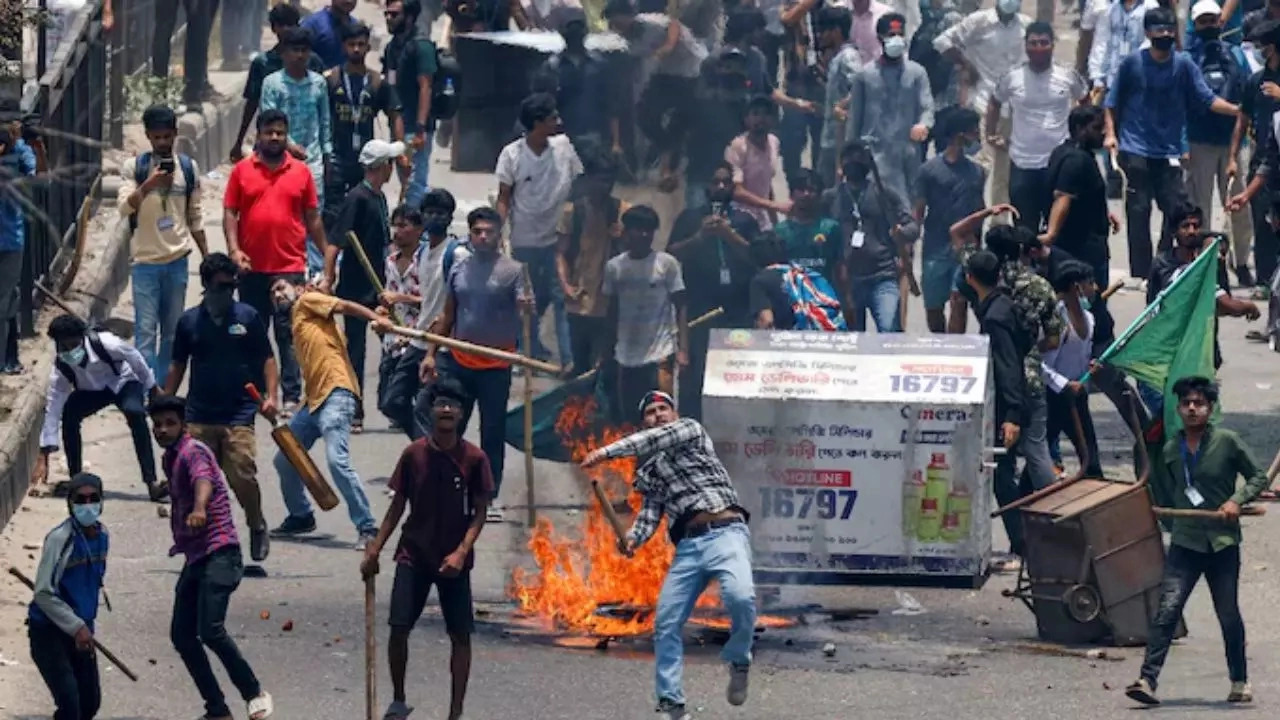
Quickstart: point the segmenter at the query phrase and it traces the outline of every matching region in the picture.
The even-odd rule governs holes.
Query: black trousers
[[[184,567],[177,582],[171,627],[171,642],[181,657],[205,704],[206,714],[211,717],[232,716],[205,650],[206,646],[219,658],[228,676],[246,702],[261,694],[261,687],[252,669],[241,655],[235,642],[226,631],[225,620],[231,595],[239,584],[244,571],[239,546],[228,546]]]
[[[1239,545],[1234,545],[1217,552],[1199,552],[1171,544],[1166,557],[1159,604],[1150,632],[1141,674],[1154,688],[1168,653],[1186,602],[1202,575],[1206,580],[1223,635],[1230,682],[1244,682],[1248,680],[1245,628],[1238,604],[1240,557]]]
[[[1264,191],[1255,196],[1249,205],[1254,229],[1254,251],[1256,275],[1256,284],[1268,286],[1280,260],[1280,242],[1268,218],[1271,193]],[[1256,168],[1249,173],[1249,180],[1252,181]]]
[[[417,421],[414,410],[415,402],[422,387],[418,370],[427,351],[410,345],[402,354],[394,355],[384,352],[379,367],[378,409],[405,432],[410,440],[415,440],[425,435],[428,425]]]
[[[1062,434],[1066,434],[1076,447],[1077,455],[1086,450],[1088,456],[1085,471],[1086,477],[1102,477],[1096,434],[1089,410],[1087,393],[1076,395],[1067,392],[1055,393],[1046,389],[1046,397],[1048,414],[1047,423],[1047,442],[1052,446]],[[1071,415],[1072,405],[1076,409],[1083,430],[1085,447],[1081,448],[1077,444],[1074,421]]]
[[[637,106],[637,125],[659,153],[671,153],[673,169],[677,166],[694,110],[692,106],[695,100],[696,79],[656,73],[650,78],[649,83],[642,93]]]
[[[277,310],[270,296],[270,288],[276,277],[287,277],[291,282],[300,283],[304,278],[302,273],[284,274],[273,274],[249,272],[242,275],[238,293],[240,301],[253,307],[268,329],[273,329],[278,353],[280,380],[283,398],[287,402],[300,400],[302,389],[301,377],[293,347],[291,319],[289,310]]]
[[[130,430],[143,481],[150,486],[157,481],[155,462],[142,385],[137,381],[129,381],[123,385],[118,394],[107,389],[95,391],[73,391],[65,403],[61,418],[61,429],[63,448],[67,458],[69,472],[73,476],[81,472],[83,465],[81,427],[82,421],[110,405],[115,405],[124,415]]]
[[[1147,158],[1120,152],[1119,163],[1128,180],[1125,199],[1130,271],[1132,278],[1148,279],[1151,270],[1153,254],[1150,226],[1152,201],[1166,217],[1180,202],[1189,201],[1181,167],[1172,165],[1168,159]],[[1166,222],[1162,221],[1158,250],[1162,251],[1171,247],[1172,233]]]
[[[570,331],[570,341],[574,375],[580,375],[594,368],[610,349],[604,346],[608,319],[604,317],[594,317],[569,313],[567,319]]]
[[[182,96],[183,103],[197,103],[208,81],[208,55],[213,23],[218,11],[220,0],[180,0],[185,11],[187,28],[184,52],[184,76],[185,84]],[[152,74],[157,77],[165,77],[169,75],[172,36],[177,23],[179,0],[157,0],[155,26],[152,47]]]
[[[355,420],[362,421],[364,417],[364,397],[365,377],[364,373],[367,353],[367,339],[368,321],[362,318],[345,315],[343,317],[348,356],[356,375],[360,391],[360,397],[356,405]]]
[[[1051,190],[1049,186],[1048,168],[1024,169],[1011,163],[1010,169],[1009,188],[1010,202],[1019,212],[1018,225],[1039,233],[1047,220],[1051,204]]]
[[[83,652],[76,649],[74,639],[53,625],[30,625],[29,630],[30,651],[32,659],[51,694],[56,708],[51,720],[92,720],[98,712],[101,702],[100,680],[94,651]]]

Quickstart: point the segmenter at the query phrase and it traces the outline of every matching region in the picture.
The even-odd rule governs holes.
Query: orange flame
[[[595,613],[601,606],[614,604],[639,608],[654,608],[675,551],[666,536],[665,519],[652,538],[629,559],[617,551],[615,537],[597,502],[591,501],[577,539],[564,536],[545,518],[539,521],[528,544],[538,571],[530,573],[519,567],[513,573],[510,593],[524,613],[543,619],[558,630],[571,630],[606,636],[638,635],[653,631],[652,613],[640,613],[627,618],[611,617]],[[594,397],[567,401],[556,422],[556,431],[571,449],[572,462],[578,462],[591,450],[608,444],[628,434],[631,428],[605,430],[598,434],[589,432],[597,409]],[[585,472],[601,483],[612,502],[619,493],[610,491],[612,486],[625,486],[632,513],[639,512],[641,496],[630,492],[630,481],[635,468],[635,458],[624,458],[605,462]],[[702,608],[718,605],[718,594],[709,590],[697,602]]]

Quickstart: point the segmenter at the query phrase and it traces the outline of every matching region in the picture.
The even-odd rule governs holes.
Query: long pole
[[[380,296],[385,289],[363,247],[358,237],[353,230],[346,233],[347,248],[356,254],[359,263],[365,272],[370,283]],[[403,319],[393,304],[389,309],[391,316],[397,325],[405,325]]]
[[[127,677],[134,682],[138,682],[138,676],[122,661],[108,649],[95,637],[91,640],[95,648],[114,665]],[[16,568],[10,567],[8,572],[29,589],[34,590],[34,584],[29,578]]]
[[[394,326],[387,331],[397,335],[421,340],[425,342],[466,352],[552,374],[560,374],[561,367],[513,352],[476,344],[428,332],[400,326]]]
[[[375,603],[376,599],[375,576],[371,575],[365,578],[364,586],[365,614],[365,672],[366,720],[376,720],[376,689],[377,685],[376,666]]]
[[[524,441],[523,445],[524,453],[527,502],[527,526],[531,528],[536,525],[536,514],[533,443],[533,393],[532,370],[527,364],[523,369],[523,421]],[[521,311],[523,348],[528,352],[532,352],[532,320],[533,310],[526,304]],[[523,269],[525,287],[531,287],[527,264]]]

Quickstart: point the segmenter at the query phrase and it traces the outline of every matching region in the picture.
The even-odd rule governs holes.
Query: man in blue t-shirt
[[[274,418],[279,376],[277,365],[267,337],[265,326],[252,306],[233,300],[238,285],[236,264],[224,253],[210,253],[199,266],[204,295],[201,304],[185,311],[179,320],[175,334],[173,356],[166,380],[165,394],[174,395],[190,364],[191,370],[186,416],[188,432],[212,450],[245,514],[250,533],[250,556],[255,563],[265,560],[269,552],[268,526],[262,511],[260,491],[256,476],[256,447],[254,424],[259,405],[244,387],[250,383],[259,388],[262,398],[261,413]]]
[[[1176,18],[1172,10],[1163,7],[1149,10],[1144,17],[1144,28],[1151,45],[1124,58],[1106,98],[1106,138],[1104,144],[1109,151],[1119,150],[1119,163],[1128,180],[1126,211],[1131,276],[1141,279],[1149,275],[1153,253],[1150,234],[1151,203],[1153,198],[1163,214],[1187,198],[1180,160],[1186,150],[1184,142],[1188,113],[1200,109],[1234,117],[1239,111],[1236,105],[1216,96],[1208,86],[1200,69],[1187,54],[1174,50],[1176,35]],[[1170,245],[1168,228],[1161,232],[1160,250]]]
[[[311,14],[301,21],[301,26],[310,32],[312,50],[320,57],[326,69],[342,65],[346,60],[342,37],[344,27],[352,21],[351,14],[356,5],[356,0],[331,0],[331,4],[327,7]]]

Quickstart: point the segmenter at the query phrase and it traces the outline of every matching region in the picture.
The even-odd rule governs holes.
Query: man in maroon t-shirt
[[[461,719],[471,660],[470,638],[475,624],[469,574],[474,562],[474,545],[485,523],[487,509],[494,492],[494,481],[489,461],[481,449],[458,436],[465,394],[456,380],[446,378],[437,381],[430,391],[432,422],[431,434],[410,444],[403,452],[389,483],[395,494],[375,540],[369,545],[361,565],[362,576],[368,578],[379,573],[379,552],[397,527],[408,504],[410,511],[395,555],[396,567],[389,614],[391,630],[388,655],[393,686],[393,701],[383,717],[393,720],[406,718],[412,710],[406,703],[405,684],[409,634],[422,612],[432,584],[438,588],[440,605],[451,644],[452,687],[449,720]]]

